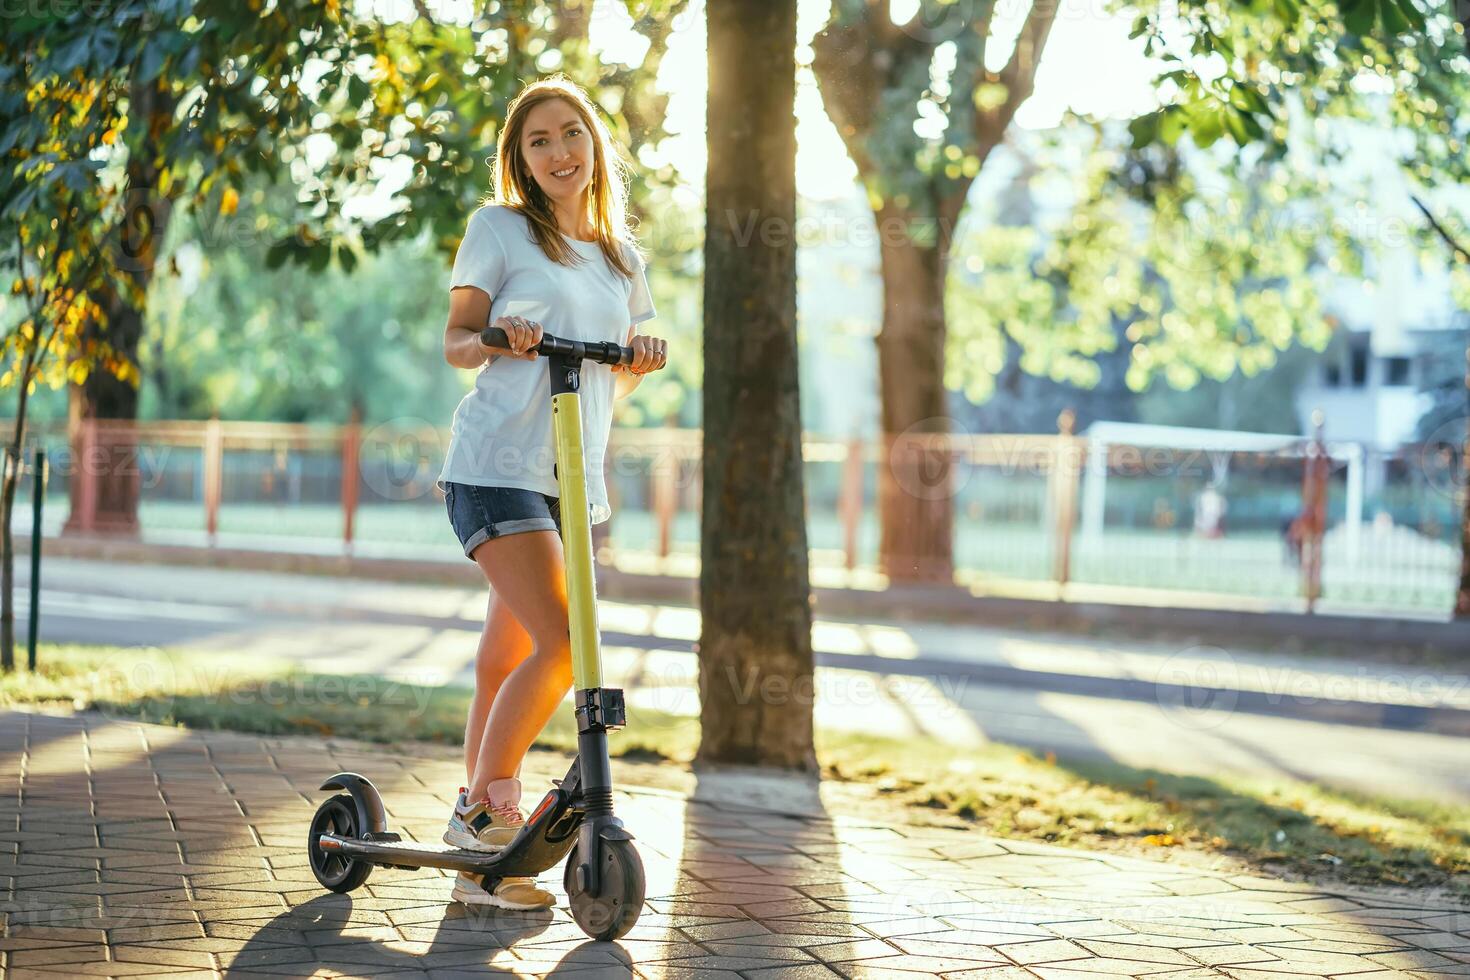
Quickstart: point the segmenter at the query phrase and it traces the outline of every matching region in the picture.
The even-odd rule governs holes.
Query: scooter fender
[[[578,865],[573,871],[584,890],[596,897],[600,895],[601,842],[617,840],[630,841],[635,839],[633,834],[625,828],[617,817],[609,815],[593,818],[583,823],[579,830],[579,839],[576,854]]]
[[[342,772],[332,776],[321,785],[320,790],[343,790],[352,797],[356,811],[359,834],[364,837],[369,834],[378,834],[386,831],[386,815],[380,794],[370,780],[358,773]]]

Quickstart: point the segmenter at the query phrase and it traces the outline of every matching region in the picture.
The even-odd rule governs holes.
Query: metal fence
[[[1445,616],[1452,607],[1458,569],[1462,483],[1457,459],[1443,459],[1443,447],[1408,446],[1394,451],[1284,437],[1250,450],[1119,444],[1086,437],[989,435],[947,438],[956,581],[989,592],[1201,601],[1348,610]],[[98,530],[88,518],[87,454],[99,444],[126,450],[98,456],[111,472],[131,465],[144,541],[452,558],[458,552],[435,484],[448,434],[420,423],[389,423],[372,427],[213,422],[87,423],[70,437],[62,425],[35,426],[30,439],[50,457],[46,533]],[[614,429],[605,474],[614,518],[596,529],[602,561],[639,557],[691,562],[699,550],[700,432],[665,429]],[[877,441],[806,438],[804,445],[808,532],[814,578],[878,574],[878,480],[894,449]],[[1322,511],[1313,527],[1309,462],[1315,450],[1321,457]]]

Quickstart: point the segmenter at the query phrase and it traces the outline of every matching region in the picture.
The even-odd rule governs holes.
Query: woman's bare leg
[[[473,552],[497,598],[521,624],[532,641],[532,651],[512,669],[501,684],[489,710],[466,798],[473,800],[483,798],[490,782],[514,777],[527,750],[565,696],[572,682],[567,600],[563,551],[559,536],[550,530],[514,534],[486,541]]]
[[[485,627],[482,633],[476,657],[474,694],[469,709],[464,741],[466,784],[473,780],[488,715],[497,693],[508,674],[529,655],[533,648],[531,637],[502,600],[492,595],[488,607]]]

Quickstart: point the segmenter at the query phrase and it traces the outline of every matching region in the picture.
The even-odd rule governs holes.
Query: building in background
[[[1372,202],[1352,202],[1352,212],[1342,215],[1372,247],[1364,257],[1363,277],[1340,277],[1323,285],[1324,307],[1337,324],[1337,335],[1294,398],[1302,431],[1309,431],[1313,412],[1322,410],[1329,438],[1359,442],[1374,450],[1389,452],[1420,437],[1419,423],[1433,402],[1424,390],[1434,367],[1427,359],[1443,355],[1449,335],[1466,330],[1470,314],[1456,307],[1448,262],[1423,263],[1415,232],[1426,223],[1412,196],[1416,192],[1390,154],[1384,153],[1377,133],[1348,129],[1352,151],[1341,164],[1374,191]],[[1446,187],[1428,199],[1436,209],[1470,212],[1470,192]]]

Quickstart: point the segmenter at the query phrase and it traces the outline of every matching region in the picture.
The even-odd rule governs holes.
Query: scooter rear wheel
[[[640,857],[631,842],[622,840],[604,840],[601,847],[600,896],[590,895],[578,885],[576,869],[581,860],[578,849],[574,849],[567,859],[564,875],[564,885],[569,898],[572,917],[581,929],[593,939],[607,941],[622,937],[632,928],[640,915],[645,894],[645,876]]]
[[[351,795],[339,794],[323,802],[314,815],[308,834],[308,859],[314,875],[323,886],[332,891],[342,893],[349,892],[364,884],[372,869],[372,864],[335,852],[323,851],[319,845],[321,835],[328,834],[348,838],[360,837],[355,806]]]

